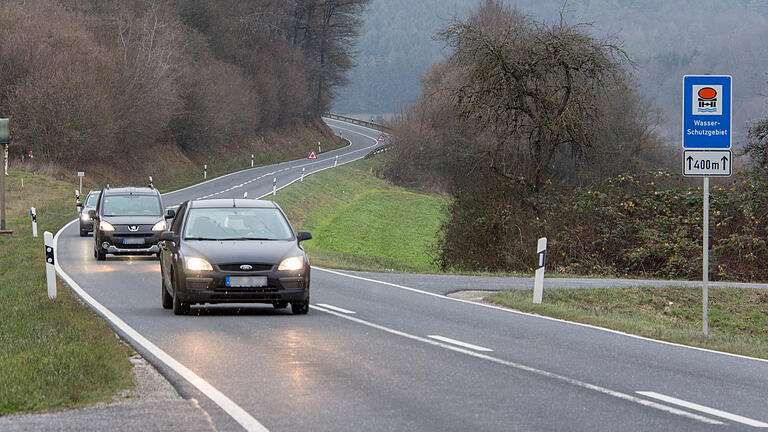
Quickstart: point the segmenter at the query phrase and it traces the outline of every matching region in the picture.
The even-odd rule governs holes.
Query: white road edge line
[[[341,313],[350,314],[356,314],[356,312],[347,309],[327,304],[321,303],[317,305],[319,306],[336,311]]]
[[[55,260],[55,267],[58,274],[80,298],[114,326],[123,331],[126,336],[151,353],[160,361],[180,375],[220,407],[244,428],[248,431],[259,432],[269,432],[269,430],[242,408],[216,388],[172,357],[138,332],[97,301],[82,289],[61,267],[58,260]],[[56,234],[54,238],[54,251],[58,252],[58,240],[62,232],[78,220],[75,219],[62,227]]]
[[[448,343],[460,346],[477,351],[486,352],[492,352],[493,350],[488,348],[477,345],[472,344],[449,338],[438,335],[428,335],[428,337]]]
[[[723,418],[758,428],[768,428],[768,423],[763,422],[734,414],[694,403],[672,397],[658,393],[649,391],[637,391],[638,394],[648,397],[664,401],[665,402],[687,408],[714,416]]]
[[[586,389],[627,401],[633,402],[641,405],[709,424],[720,425],[724,423],[703,416],[685,411],[616,391],[560,375],[502,359],[434,340],[407,333],[347,315],[343,314],[312,304],[310,308],[323,312],[395,335],[442,348],[509,367],[517,369]]]
[[[761,362],[768,363],[768,359],[759,358],[685,345],[670,342],[627,333],[602,327],[555,318],[501,307],[447,296],[429,292],[392,283],[348,274],[315,266],[312,266],[313,269],[351,278],[394,287],[400,289],[434,297],[449,301],[458,302],[501,311],[514,314],[568,324],[597,330],[646,341],[703,352],[711,353],[736,358]]]

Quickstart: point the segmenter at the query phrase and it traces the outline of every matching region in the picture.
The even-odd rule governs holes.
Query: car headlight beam
[[[152,227],[152,231],[165,231],[167,227],[165,220],[162,220],[158,222]]]
[[[187,270],[192,271],[212,271],[213,269],[211,264],[206,260],[202,258],[194,257],[185,257],[185,262]]]
[[[278,271],[296,271],[304,269],[304,262],[302,258],[298,256],[295,256],[286,258],[282,261],[278,267]]]
[[[113,231],[115,230],[114,226],[110,223],[102,220],[99,224],[99,230],[104,231]]]

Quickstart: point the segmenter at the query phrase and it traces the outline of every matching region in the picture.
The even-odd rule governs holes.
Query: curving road
[[[75,225],[68,225],[58,235],[59,274],[127,340],[173,382],[183,395],[199,400],[217,430],[326,431],[484,431],[511,430],[626,431],[663,430],[690,431],[755,429],[768,426],[768,362],[673,345],[594,328],[459,300],[416,288],[421,276],[413,275],[394,283],[391,275],[364,274],[312,268],[312,310],[304,317],[262,306],[219,305],[195,309],[191,316],[176,316],[160,307],[159,264],[153,259],[111,257],[104,263],[92,258],[92,238],[79,238]],[[377,131],[328,119],[327,124],[352,142],[347,148],[321,154],[317,162],[303,160],[247,170],[164,195],[166,205],[207,197],[257,197],[271,192],[273,178],[278,177],[278,188],[296,179],[304,166],[308,172],[330,167],[362,157],[376,145]],[[478,279],[455,277],[444,279],[453,287],[484,289]],[[131,431],[130,421],[117,426]]]

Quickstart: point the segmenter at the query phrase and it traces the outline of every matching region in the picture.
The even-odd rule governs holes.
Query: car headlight
[[[165,231],[167,227],[165,220],[162,220],[158,222],[152,227],[152,231]]]
[[[206,260],[201,258],[193,257],[185,257],[185,261],[187,270],[192,271],[212,271],[213,269],[210,263]]]
[[[104,221],[100,221],[99,228],[99,230],[104,231],[114,231],[115,229],[113,225],[108,222]]]
[[[282,261],[278,267],[278,271],[293,271],[302,270],[304,267],[304,262],[302,258],[297,256],[293,256],[295,257],[290,257],[286,258]]]
[[[84,221],[88,221],[90,220],[90,216],[86,213],[82,213],[81,215],[81,219]]]

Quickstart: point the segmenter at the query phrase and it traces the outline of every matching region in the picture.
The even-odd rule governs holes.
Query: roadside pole
[[[6,168],[0,169],[0,235],[10,235],[11,231],[6,231],[6,210],[5,187]],[[10,142],[9,119],[3,117],[0,121],[0,141],[3,160],[7,152],[8,145]],[[3,161],[3,166],[5,166],[5,161]]]
[[[533,304],[541,304],[543,296],[543,286],[545,269],[545,265],[547,242],[547,238],[543,237],[538,240],[537,251],[537,263],[535,273],[533,300]]]
[[[82,188],[83,178],[85,174],[84,172],[77,172],[77,175],[79,179],[79,190],[80,196],[82,193]]]
[[[682,172],[685,177],[703,177],[702,258],[702,330],[704,335],[708,337],[709,257],[709,209],[710,177],[730,177],[732,173],[732,77],[725,75],[685,75],[683,79],[682,130]]]
[[[204,164],[204,179],[207,179],[207,164]]]
[[[305,173],[305,169],[306,168],[302,167],[302,171],[300,180],[303,182],[304,177]]]
[[[251,154],[251,161],[250,163],[252,169],[254,166],[254,154]]]
[[[38,237],[37,222],[37,216],[35,207],[31,207],[30,212],[32,227],[33,237],[36,238]]]
[[[56,286],[55,261],[53,242],[53,236],[51,232],[45,230],[44,235],[44,239],[46,259],[46,269],[47,291],[49,299],[54,299],[57,297]]]
[[[274,178],[273,179],[273,184],[272,195],[275,196],[276,194],[276,185],[277,181],[276,177]]]
[[[339,155],[335,156],[334,167],[336,167],[338,163],[338,156]]]
[[[702,306],[703,314],[703,333],[708,336],[708,287],[709,265],[709,190],[710,186],[709,177],[704,177],[703,182],[703,263],[702,261],[703,268],[702,272],[703,284],[703,302]]]

